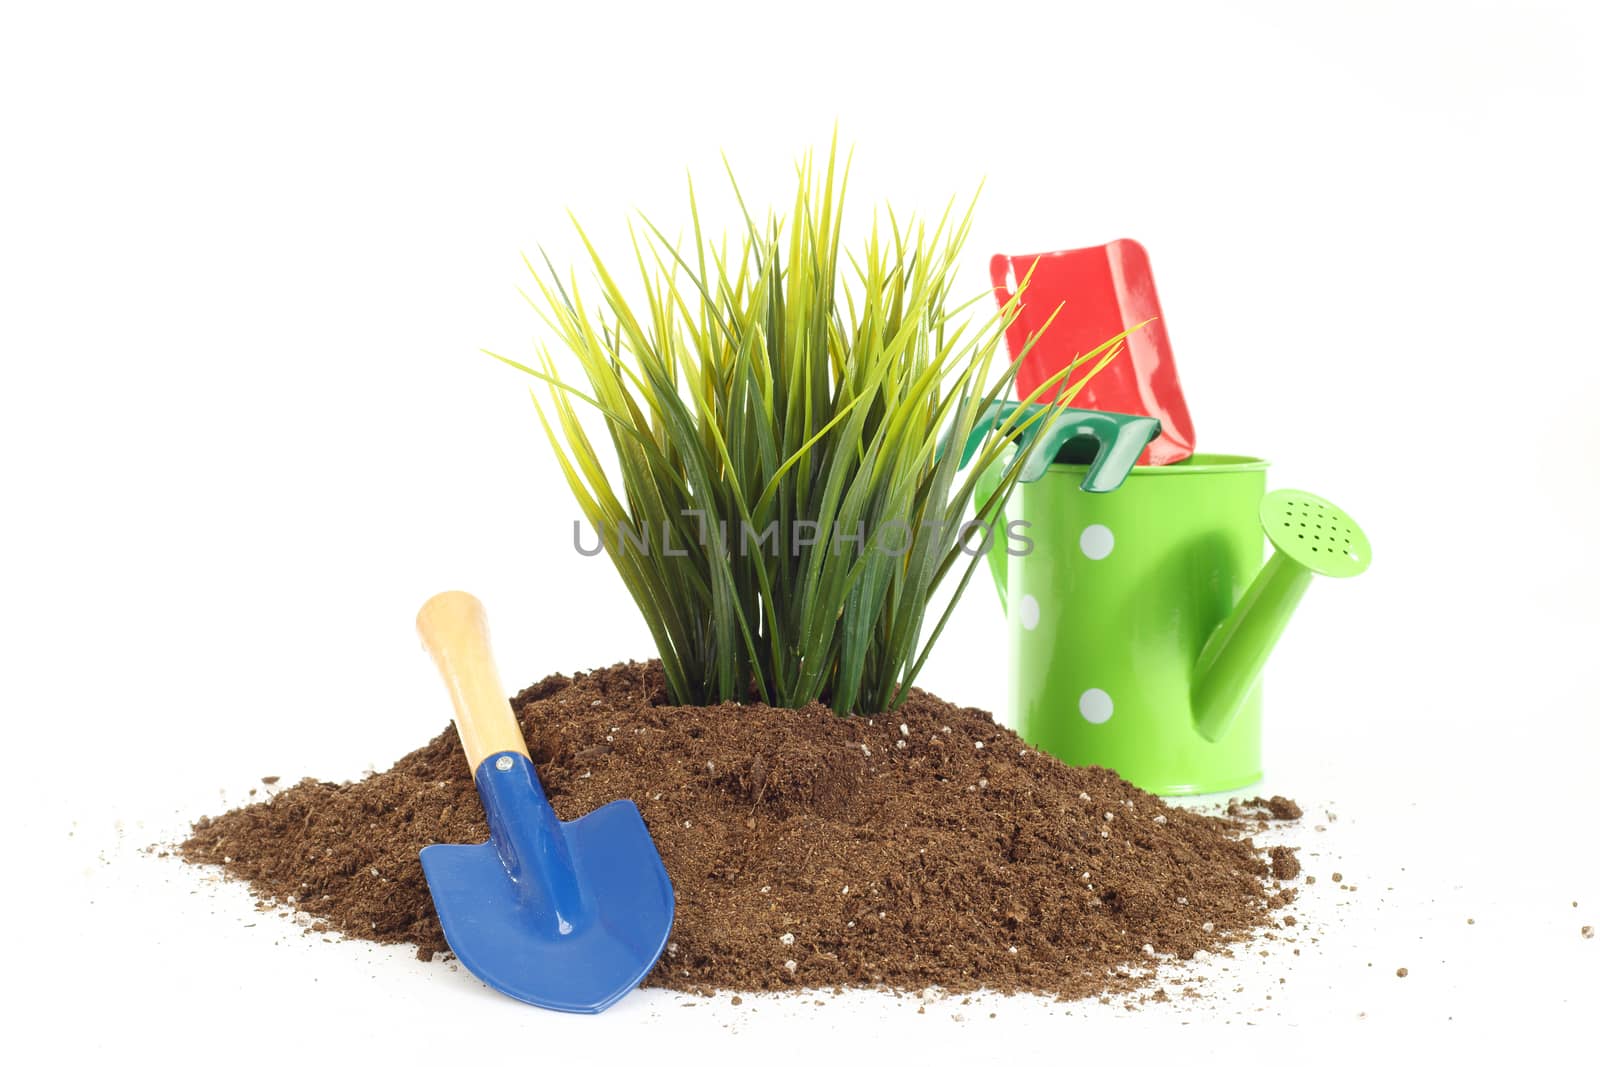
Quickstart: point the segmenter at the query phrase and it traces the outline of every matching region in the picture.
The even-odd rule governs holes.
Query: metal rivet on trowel
[[[496,761],[496,769],[502,772],[509,771],[513,765],[513,759],[508,755],[502,755]]]

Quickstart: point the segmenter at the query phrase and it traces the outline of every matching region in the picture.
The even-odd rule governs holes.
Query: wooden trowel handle
[[[480,763],[490,755],[509,751],[527,755],[527,749],[518,723],[499,678],[490,647],[484,606],[469,593],[450,591],[431,597],[418,612],[417,628],[450,693],[454,709],[454,719],[471,771],[475,774]]]

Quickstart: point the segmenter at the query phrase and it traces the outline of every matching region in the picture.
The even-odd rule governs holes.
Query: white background
[[[8,734],[6,905],[16,1047],[135,1050],[176,1062],[286,1059],[430,1062],[462,1054],[768,1060],[876,1039],[906,1058],[1006,1058],[1033,1047],[1060,1059],[1150,1041],[1187,1058],[1246,1039],[1304,1059],[1380,1032],[1550,1034],[1591,1024],[1600,946],[1578,930],[1600,920],[1591,793],[1597,746],[1596,357],[1596,24],[1588,3],[812,3],[779,5],[8,5],[0,19],[0,420],[4,513],[0,628]],[[517,374],[478,352],[531,353],[538,323],[517,295],[523,251],[571,261],[570,207],[616,252],[629,209],[678,224],[686,167],[698,175],[713,218],[733,222],[715,188],[726,149],[753,204],[784,203],[795,155],[826,141],[835,122],[856,152],[854,219],[882,200],[928,213],[987,178],[964,281],[981,293],[987,256],[1139,237],[1150,250],[1201,445],[1273,458],[1275,483],[1318,490],[1354,512],[1374,539],[1377,563],[1358,581],[1314,586],[1269,672],[1269,788],[1301,798],[1328,830],[1297,832],[1319,886],[1303,900],[1304,950],[1218,976],[1204,1001],[1140,1009],[1018,1001],[927,1008],[877,995],[735,1007],[642,993],[599,1020],[559,1019],[483,993],[463,974],[410,962],[407,950],[325,945],[184,867],[138,854],[269,774],[343,779],[386,764],[442,728],[449,712],[411,632],[415,607],[441,587],[472,588],[488,603],[508,684],[651,654],[646,633],[607,563],[571,553],[572,511]],[[993,595],[975,585],[922,682],[947,698],[1004,711],[1003,632]]]

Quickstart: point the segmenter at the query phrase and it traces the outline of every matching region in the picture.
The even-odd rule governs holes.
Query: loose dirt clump
[[[1294,800],[1280,796],[1268,798],[1256,797],[1246,800],[1236,798],[1229,801],[1227,808],[1228,815],[1235,818],[1252,818],[1275,821],[1291,821],[1300,819],[1304,812]]]
[[[1275,846],[1270,849],[1269,855],[1274,877],[1281,880],[1291,880],[1297,877],[1301,872],[1301,865],[1293,849],[1286,846]]]
[[[981,710],[953,706],[919,689],[887,717],[841,719],[821,705],[791,711],[758,704],[668,707],[659,665],[652,662],[548,678],[513,699],[535,762],[557,814],[570,820],[623,796],[638,803],[674,883],[678,907],[670,945],[645,984],[692,991],[872,986],[1039,992],[1069,999],[1133,986],[1157,959],[1220,949],[1270,921],[1270,909],[1292,900],[1292,889],[1274,894],[1266,880],[1292,878],[1293,853],[1267,864],[1235,822],[1171,807],[1101,768],[1070,768],[1032,748]],[[482,842],[488,830],[454,730],[449,728],[385,772],[345,785],[305,779],[264,801],[198,822],[181,852],[189,862],[221,864],[265,898],[291,905],[346,936],[418,945],[420,956],[448,952],[416,854],[427,844]]]

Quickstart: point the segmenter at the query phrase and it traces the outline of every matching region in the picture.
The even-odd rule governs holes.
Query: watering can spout
[[[1275,550],[1227,618],[1211,633],[1196,661],[1191,702],[1196,730],[1210,742],[1225,736],[1257,683],[1270,655],[1315,574],[1347,578],[1365,571],[1371,560],[1370,544],[1356,523],[1328,501],[1305,492],[1280,489],[1264,497],[1261,506],[1262,525]]]
[[[1216,629],[1204,645],[1196,664],[1191,702],[1196,730],[1209,741],[1219,741],[1228,731],[1260,677],[1266,663],[1312,578],[1311,571],[1288,564],[1281,554],[1274,554],[1227,618]]]

